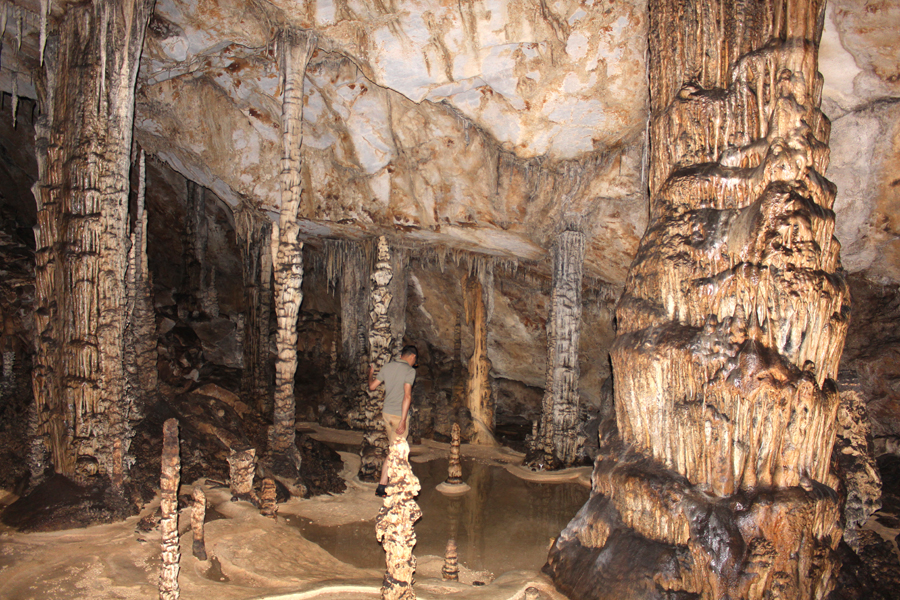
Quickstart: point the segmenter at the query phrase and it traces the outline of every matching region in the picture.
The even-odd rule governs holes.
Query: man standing
[[[390,446],[399,436],[408,437],[408,414],[411,403],[411,392],[416,373],[414,369],[417,361],[417,348],[412,345],[407,345],[402,350],[399,360],[389,362],[375,375],[374,366],[370,365],[368,373],[368,389],[373,392],[383,381],[385,385],[383,413],[384,425]],[[383,463],[381,477],[375,493],[380,497],[386,496],[386,486],[388,482],[387,467],[387,458]]]

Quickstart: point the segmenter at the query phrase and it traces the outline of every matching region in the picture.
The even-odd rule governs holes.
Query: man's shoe
[[[375,495],[379,497],[386,497],[387,495],[386,490],[386,486],[382,484],[378,484],[377,489],[376,487]]]

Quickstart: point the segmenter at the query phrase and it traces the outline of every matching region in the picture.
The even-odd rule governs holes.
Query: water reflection
[[[527,482],[512,475],[502,467],[469,460],[463,460],[463,478],[472,489],[464,496],[444,496],[434,488],[447,477],[448,460],[437,460],[412,466],[423,487],[417,501],[424,515],[415,525],[418,542],[414,552],[418,556],[432,555],[444,557],[448,538],[456,538],[460,564],[474,570],[486,570],[497,576],[507,571],[524,569],[537,570],[544,565],[550,543],[587,500],[590,490],[576,483],[556,484]],[[321,527],[307,520],[294,518],[288,519],[296,523],[306,537],[345,562],[364,568],[384,568],[384,553],[375,539],[374,521],[355,523],[338,527]]]

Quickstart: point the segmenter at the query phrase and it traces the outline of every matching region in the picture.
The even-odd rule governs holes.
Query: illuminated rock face
[[[547,565],[560,587],[578,598],[610,597],[604,589],[623,593],[630,584],[584,588],[585,578],[576,576],[589,555],[614,560],[619,553],[639,548],[632,597],[659,597],[659,591],[643,579],[655,573],[658,588],[710,598],[761,598],[774,590],[783,598],[821,598],[831,589],[835,562],[831,555],[841,536],[836,477],[829,472],[839,398],[834,381],[849,320],[849,296],[833,235],[835,187],[821,175],[827,165],[829,124],[819,109],[822,81],[817,71],[818,19],[823,6],[817,2],[775,2],[746,5],[712,1],[697,4],[694,10],[667,0],[651,1],[651,222],[632,265],[617,312],[619,331],[611,353],[620,444],[610,443],[595,466],[592,500],[559,539]],[[595,583],[615,574],[597,567]]]

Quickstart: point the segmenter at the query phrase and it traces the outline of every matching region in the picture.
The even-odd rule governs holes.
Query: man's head
[[[416,366],[417,358],[417,348],[413,345],[407,345],[402,348],[400,355],[400,359],[407,362],[411,366]]]

